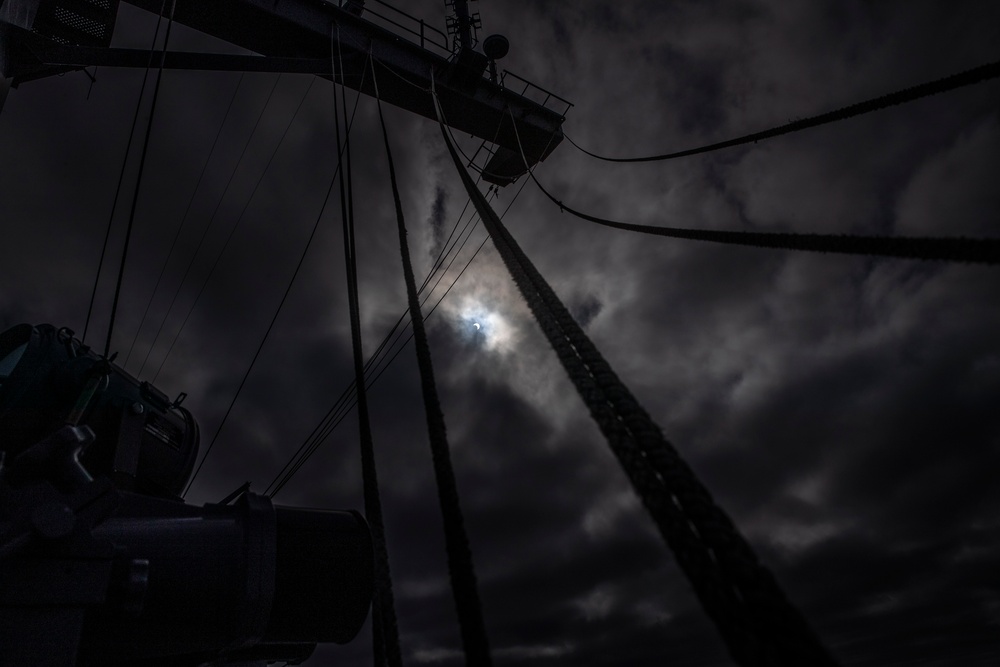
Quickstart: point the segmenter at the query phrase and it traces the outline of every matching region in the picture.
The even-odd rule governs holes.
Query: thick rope
[[[625,388],[503,226],[465,171],[439,114],[442,131],[456,167],[501,256],[542,329],[657,526],[737,662],[742,665],[832,665],[836,663],[778,587],[772,576],[758,563],[750,547],[634,398]]]
[[[661,161],[684,157],[755,142],[841,120],[893,106],[988,80],[1000,76],[1000,61],[981,66],[956,74],[815,116],[791,122],[781,126],[708,145],[672,153],[641,157],[615,158],[598,155],[579,146],[567,135],[567,140],[576,148],[587,155],[604,161],[624,163]]]
[[[633,224],[611,220],[586,214],[569,207],[549,192],[538,180],[529,166],[528,173],[540,191],[563,210],[576,217],[605,226],[623,230],[668,237],[754,247],[855,255],[890,257],[923,260],[992,264],[1000,264],[1000,239],[953,237],[897,237],[711,230],[701,230]],[[516,137],[518,131],[511,115]],[[528,164],[521,146],[522,159]]]
[[[436,386],[432,359],[426,333],[408,247],[406,228],[389,139],[373,67],[372,71],[396,214],[402,263],[429,436],[441,510],[443,518],[449,572],[467,665],[489,667],[492,662],[468,537],[466,532],[452,463],[444,418]]]
[[[349,309],[357,401],[365,511],[372,536],[374,555],[375,594],[372,619],[373,657],[374,667],[400,667],[402,663],[382,509],[380,497],[364,375],[364,363],[361,332],[351,174],[350,138],[349,131],[342,144],[339,119],[335,115],[342,110],[345,130],[349,127],[345,86],[341,85],[343,104],[337,105],[337,85],[333,84],[334,107],[338,155],[345,155],[340,174],[340,197],[344,239],[345,266],[347,275]],[[339,34],[337,38],[337,64],[343,81],[343,65],[339,47]]]

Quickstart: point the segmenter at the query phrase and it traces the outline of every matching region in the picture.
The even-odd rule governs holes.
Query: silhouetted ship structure
[[[350,178],[350,157],[345,87],[377,99],[390,172],[407,296],[445,533],[447,558],[467,664],[483,667],[492,663],[418,296],[388,138],[380,106],[384,101],[435,121],[471,202],[517,287],[735,661],[742,665],[830,666],[836,663],[722,510],[600,353],[502,223],[467,170],[472,167],[492,187],[509,186],[560,145],[568,101],[497,66],[509,45],[499,34],[478,42],[480,22],[466,0],[445,0],[451,11],[444,32],[380,0],[130,0],[130,4],[168,20],[163,51],[110,47],[120,0],[1,0],[0,5],[0,109],[10,87],[91,66],[308,73],[341,84],[336,113],[339,179],[355,376],[354,399],[359,419],[366,518],[357,513],[275,507],[271,500],[323,441],[331,422],[323,423],[262,495],[242,487],[219,503],[195,508],[182,500],[216,441],[214,436],[197,466],[200,439],[196,420],[181,403],[116,365],[110,346],[134,214],[135,193],[104,351],[96,350],[67,328],[24,324],[0,334],[0,667],[260,665],[304,662],[320,642],[347,642],[357,634],[371,607],[375,665],[402,665],[365,392],[366,369],[361,346]],[[998,264],[998,242],[984,239],[919,239],[689,230],[615,222],[576,211],[543,190],[563,210],[587,220],[636,232],[742,245]],[[667,160],[776,136],[995,77],[1000,67],[994,64],[768,131],[678,153],[632,158],[597,158],[618,161]],[[168,52],[170,26],[176,22],[241,47],[257,55]],[[466,132],[483,142],[472,159],[460,157],[451,131]],[[156,107],[157,81],[146,136]]]

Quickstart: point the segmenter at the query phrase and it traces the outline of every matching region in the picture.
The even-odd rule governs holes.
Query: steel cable
[[[85,342],[92,314],[104,261],[110,237],[114,215],[121,192],[135,131],[138,121],[143,97],[154,55],[162,17],[166,4],[166,0],[162,0],[161,7],[158,15],[140,90],[136,105],[119,176],[102,246],[102,249],[93,285],[83,332],[80,342]]]
[[[270,321],[231,401],[207,448],[201,461],[195,470],[184,492],[185,497],[213,449],[263,349],[287,299],[303,265],[309,250],[317,232],[335,183],[340,167],[339,162],[331,178],[318,214],[291,277]]]
[[[294,476],[336,428],[355,404],[350,402],[356,387],[352,380],[317,425],[268,486],[265,494],[273,498]],[[366,363],[366,388],[370,389],[398,356],[413,337],[412,333],[395,351],[391,357],[387,356],[405,332],[408,323],[399,331],[399,326],[410,310],[406,309],[383,339],[379,346]],[[442,295],[428,312],[425,321],[432,315],[471,265],[488,240],[487,235]],[[508,211],[528,181],[524,181],[515,196],[507,206]],[[421,305],[427,302],[440,281],[440,277],[431,292],[421,301]],[[383,348],[387,350],[384,356],[378,357]],[[458,251],[464,246],[464,241]]]
[[[113,333],[127,260],[131,237],[134,226],[137,204],[141,188],[153,123],[157,106],[157,102],[163,75],[165,56],[173,23],[177,0],[173,0],[165,34],[162,53],[157,77],[152,96],[150,110],[139,160],[139,164],[126,231],[120,264],[116,284],[104,350],[104,357],[109,356]]]
[[[143,313],[138,327],[127,352],[122,367],[126,368],[155,298],[170,260],[175,250],[182,231],[188,219],[196,195],[201,186],[223,130],[229,118],[245,74],[241,73],[239,80],[232,94],[221,124],[216,134],[203,167],[175,232],[168,250]]]
[[[200,288],[186,314],[167,351],[161,361],[154,376],[153,381],[158,377],[182,333],[220,263],[224,253],[241,223],[283,142],[299,113],[312,87],[316,83],[314,78],[306,88],[297,106],[256,182],[235,223],[228,234]]]
[[[352,380],[321,420],[267,487],[265,494],[272,498],[284,488],[312,456],[346,416],[353,407],[351,392],[356,389]],[[402,351],[412,338],[412,333],[390,357],[377,358],[378,353],[397,332],[397,328],[408,312],[407,308],[383,339],[379,347],[366,364],[366,387],[370,389]],[[427,313],[426,319],[432,315],[471,265],[489,239],[487,235],[444,293]],[[523,181],[521,186],[506,208],[505,213],[511,208],[528,181]],[[402,335],[400,331],[388,346],[390,351]],[[384,359],[389,360],[382,366]]]
[[[265,101],[258,114],[252,129],[231,173],[221,195],[214,208],[194,250],[176,287],[167,308],[140,366],[137,376],[141,375],[171,314],[185,282],[217,217],[218,213],[233,182],[260,124],[281,79],[281,74],[273,80]],[[172,339],[167,351],[154,375],[154,382],[180,334],[179,330]],[[216,263],[226,247],[242,218],[241,216],[231,230],[217,256]],[[183,318],[185,323],[192,310]],[[203,283],[198,295],[207,283]]]
[[[194,251],[176,288],[151,344],[147,351],[139,370],[139,375],[143,371],[169,318],[177,299],[206,239],[240,166],[280,80],[280,74],[273,82],[268,95],[232,172]],[[230,229],[212,264],[202,282],[178,329],[174,334],[153,376],[154,383],[163,368],[202,294],[206,288],[230,242],[242,222],[245,213],[284,139],[309,89],[307,87],[297,108],[259,176],[236,221]]]

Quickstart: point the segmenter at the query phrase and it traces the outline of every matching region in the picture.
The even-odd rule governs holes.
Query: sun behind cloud
[[[517,337],[515,328],[510,321],[483,298],[470,295],[462,298],[453,323],[462,336],[468,340],[477,342],[488,350],[506,354],[512,351]]]

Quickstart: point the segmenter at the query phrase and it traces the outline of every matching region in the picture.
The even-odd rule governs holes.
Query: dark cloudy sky
[[[848,665],[995,665],[1000,655],[1000,410],[1000,272],[989,268],[734,248],[648,237],[597,227],[562,214],[529,182],[504,221],[605,355],[733,518],[835,654]],[[730,665],[720,642],[518,295],[489,243],[428,323],[488,631],[498,665]],[[1000,54],[1000,7],[994,1],[550,2],[479,2],[485,32],[509,35],[512,53],[502,64],[574,102],[564,130],[592,151],[624,156],[681,149],[754,131],[994,61]],[[617,165],[593,161],[565,142],[536,170],[540,180],[574,207],[619,220],[712,229],[923,235],[1000,236],[1000,83],[993,82],[757,145],[668,163]],[[27,84],[11,92],[0,118],[0,325],[49,322],[81,330],[142,72],[101,69],[94,87],[81,72]],[[156,384],[172,396],[183,390],[206,435],[214,432],[285,287],[317,214],[335,159],[330,83],[316,80]],[[270,341],[188,500],[214,502],[247,479],[262,491],[351,378],[349,331],[338,206],[331,208]],[[457,665],[461,657],[414,359],[407,349],[381,378],[370,398],[404,656],[408,664]],[[161,90],[114,346],[125,357],[240,76],[230,73],[167,72]],[[370,352],[402,311],[405,301],[386,165],[372,100],[362,99],[353,136],[364,341]],[[392,108],[388,114],[417,271],[426,273],[441,232],[450,230],[467,200],[434,123]],[[181,275],[224,190],[276,76],[247,74],[127,366],[137,373]],[[282,76],[141,378],[149,379],[311,80],[307,76]],[[277,499],[293,506],[362,508],[356,422],[352,414]],[[319,649],[309,665],[370,664],[368,626],[352,644]],[[142,48],[153,34],[150,17],[123,4],[115,44]],[[110,269],[102,280],[90,342],[102,343],[114,286]],[[396,3],[444,27],[444,6],[439,0]],[[227,48],[176,28],[176,48]],[[118,215],[109,254],[117,265],[127,216]],[[438,294],[486,234],[479,226]],[[500,211],[513,200],[520,183],[499,193]]]

